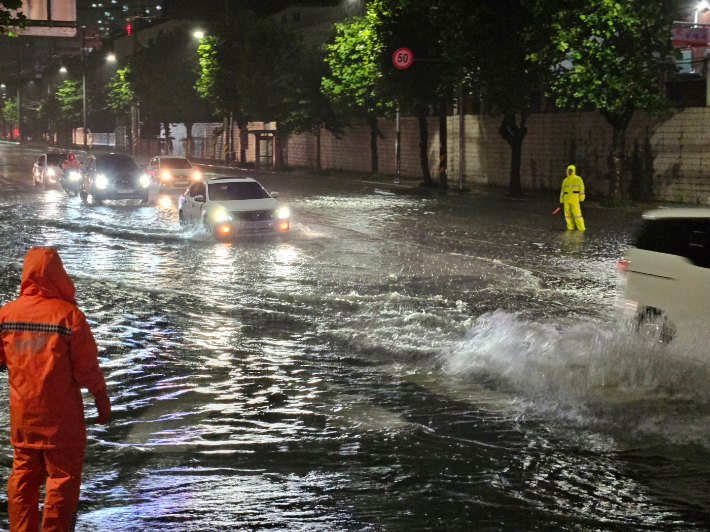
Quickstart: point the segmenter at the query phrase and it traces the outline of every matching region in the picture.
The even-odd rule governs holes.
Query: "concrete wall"
[[[637,112],[628,128],[627,143],[628,177],[625,189],[646,190],[658,200],[710,204],[710,108],[689,108],[669,111],[665,116],[657,117]],[[523,187],[529,189],[558,189],[568,164],[575,164],[583,177],[590,197],[607,196],[609,186],[612,127],[596,112],[533,114],[528,121],[528,134],[524,142],[521,175]],[[507,186],[509,177],[510,149],[498,132],[501,118],[478,115],[466,115],[464,122],[464,183]],[[369,129],[363,124],[347,131],[341,140],[324,131],[322,135],[322,168],[370,172]],[[419,132],[416,118],[406,116],[402,121],[402,176],[421,178],[419,158]],[[314,134],[290,136],[287,142],[287,164],[291,166],[315,167],[316,143]],[[384,136],[378,142],[380,173],[395,173],[395,121],[382,119],[379,124]],[[451,116],[448,125],[449,147],[449,182],[458,182],[459,168],[459,116]],[[429,131],[428,153],[431,173],[435,179],[438,154],[438,119],[428,119]]]

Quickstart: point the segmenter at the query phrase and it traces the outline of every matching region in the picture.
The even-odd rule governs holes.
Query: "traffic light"
[[[128,23],[126,25],[126,33],[127,35],[131,35],[131,25],[132,24]]]

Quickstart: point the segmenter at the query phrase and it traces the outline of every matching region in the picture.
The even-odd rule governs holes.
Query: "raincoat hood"
[[[573,165],[569,165],[567,168],[567,176],[572,176],[576,175],[576,167]],[[569,172],[571,169],[572,173],[570,174]]]
[[[30,296],[34,295],[51,299],[60,299],[76,305],[75,297],[75,288],[64,268],[60,257],[56,249],[49,247],[34,247],[29,249],[24,259],[21,283],[20,296]]]

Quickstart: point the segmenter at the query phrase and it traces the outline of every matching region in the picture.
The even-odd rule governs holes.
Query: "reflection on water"
[[[710,398],[707,393],[708,365],[697,359],[670,362],[659,346],[638,344],[610,327],[618,274],[612,266],[628,239],[625,219],[597,218],[589,208],[589,233],[550,231],[549,210],[532,204],[499,204],[408,195],[374,193],[357,183],[333,193],[317,179],[299,191],[288,177],[266,187],[280,190],[298,214],[298,222],[284,239],[254,239],[217,243],[200,231],[177,225],[177,192],[156,196],[150,206],[111,204],[88,209],[76,198],[47,193],[0,199],[0,236],[7,245],[0,257],[0,296],[4,302],[16,294],[24,250],[35,244],[57,244],[96,334],[115,410],[110,427],[91,426],[78,529],[82,531],[193,530],[509,530],[693,530],[708,522],[707,474]],[[0,438],[7,439],[7,382],[0,378]],[[0,465],[8,473],[8,452]]]

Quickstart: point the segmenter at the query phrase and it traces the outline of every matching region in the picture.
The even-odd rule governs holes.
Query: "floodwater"
[[[1,146],[0,151],[0,303],[17,296],[23,253],[32,245],[56,245],[77,288],[77,299],[93,327],[115,412],[109,427],[91,426],[77,529],[84,532],[285,530],[342,531],[480,530],[531,531],[707,530],[710,517],[710,355],[704,343],[686,354],[629,334],[615,325],[615,305],[622,279],[613,265],[629,244],[637,214],[586,208],[587,234],[565,233],[554,200],[512,202],[494,197],[446,195],[317,177],[265,174],[259,179],[294,210],[293,228],[287,238],[216,243],[199,229],[182,229],[177,222],[177,191],[152,194],[150,205],[110,203],[91,208],[57,190],[33,190],[28,172],[39,151]],[[7,382],[0,374],[0,442],[8,439]],[[6,443],[0,456],[2,477],[11,471],[11,447]],[[0,526],[7,527],[5,494],[0,497]],[[96,413],[87,395],[87,419]]]

